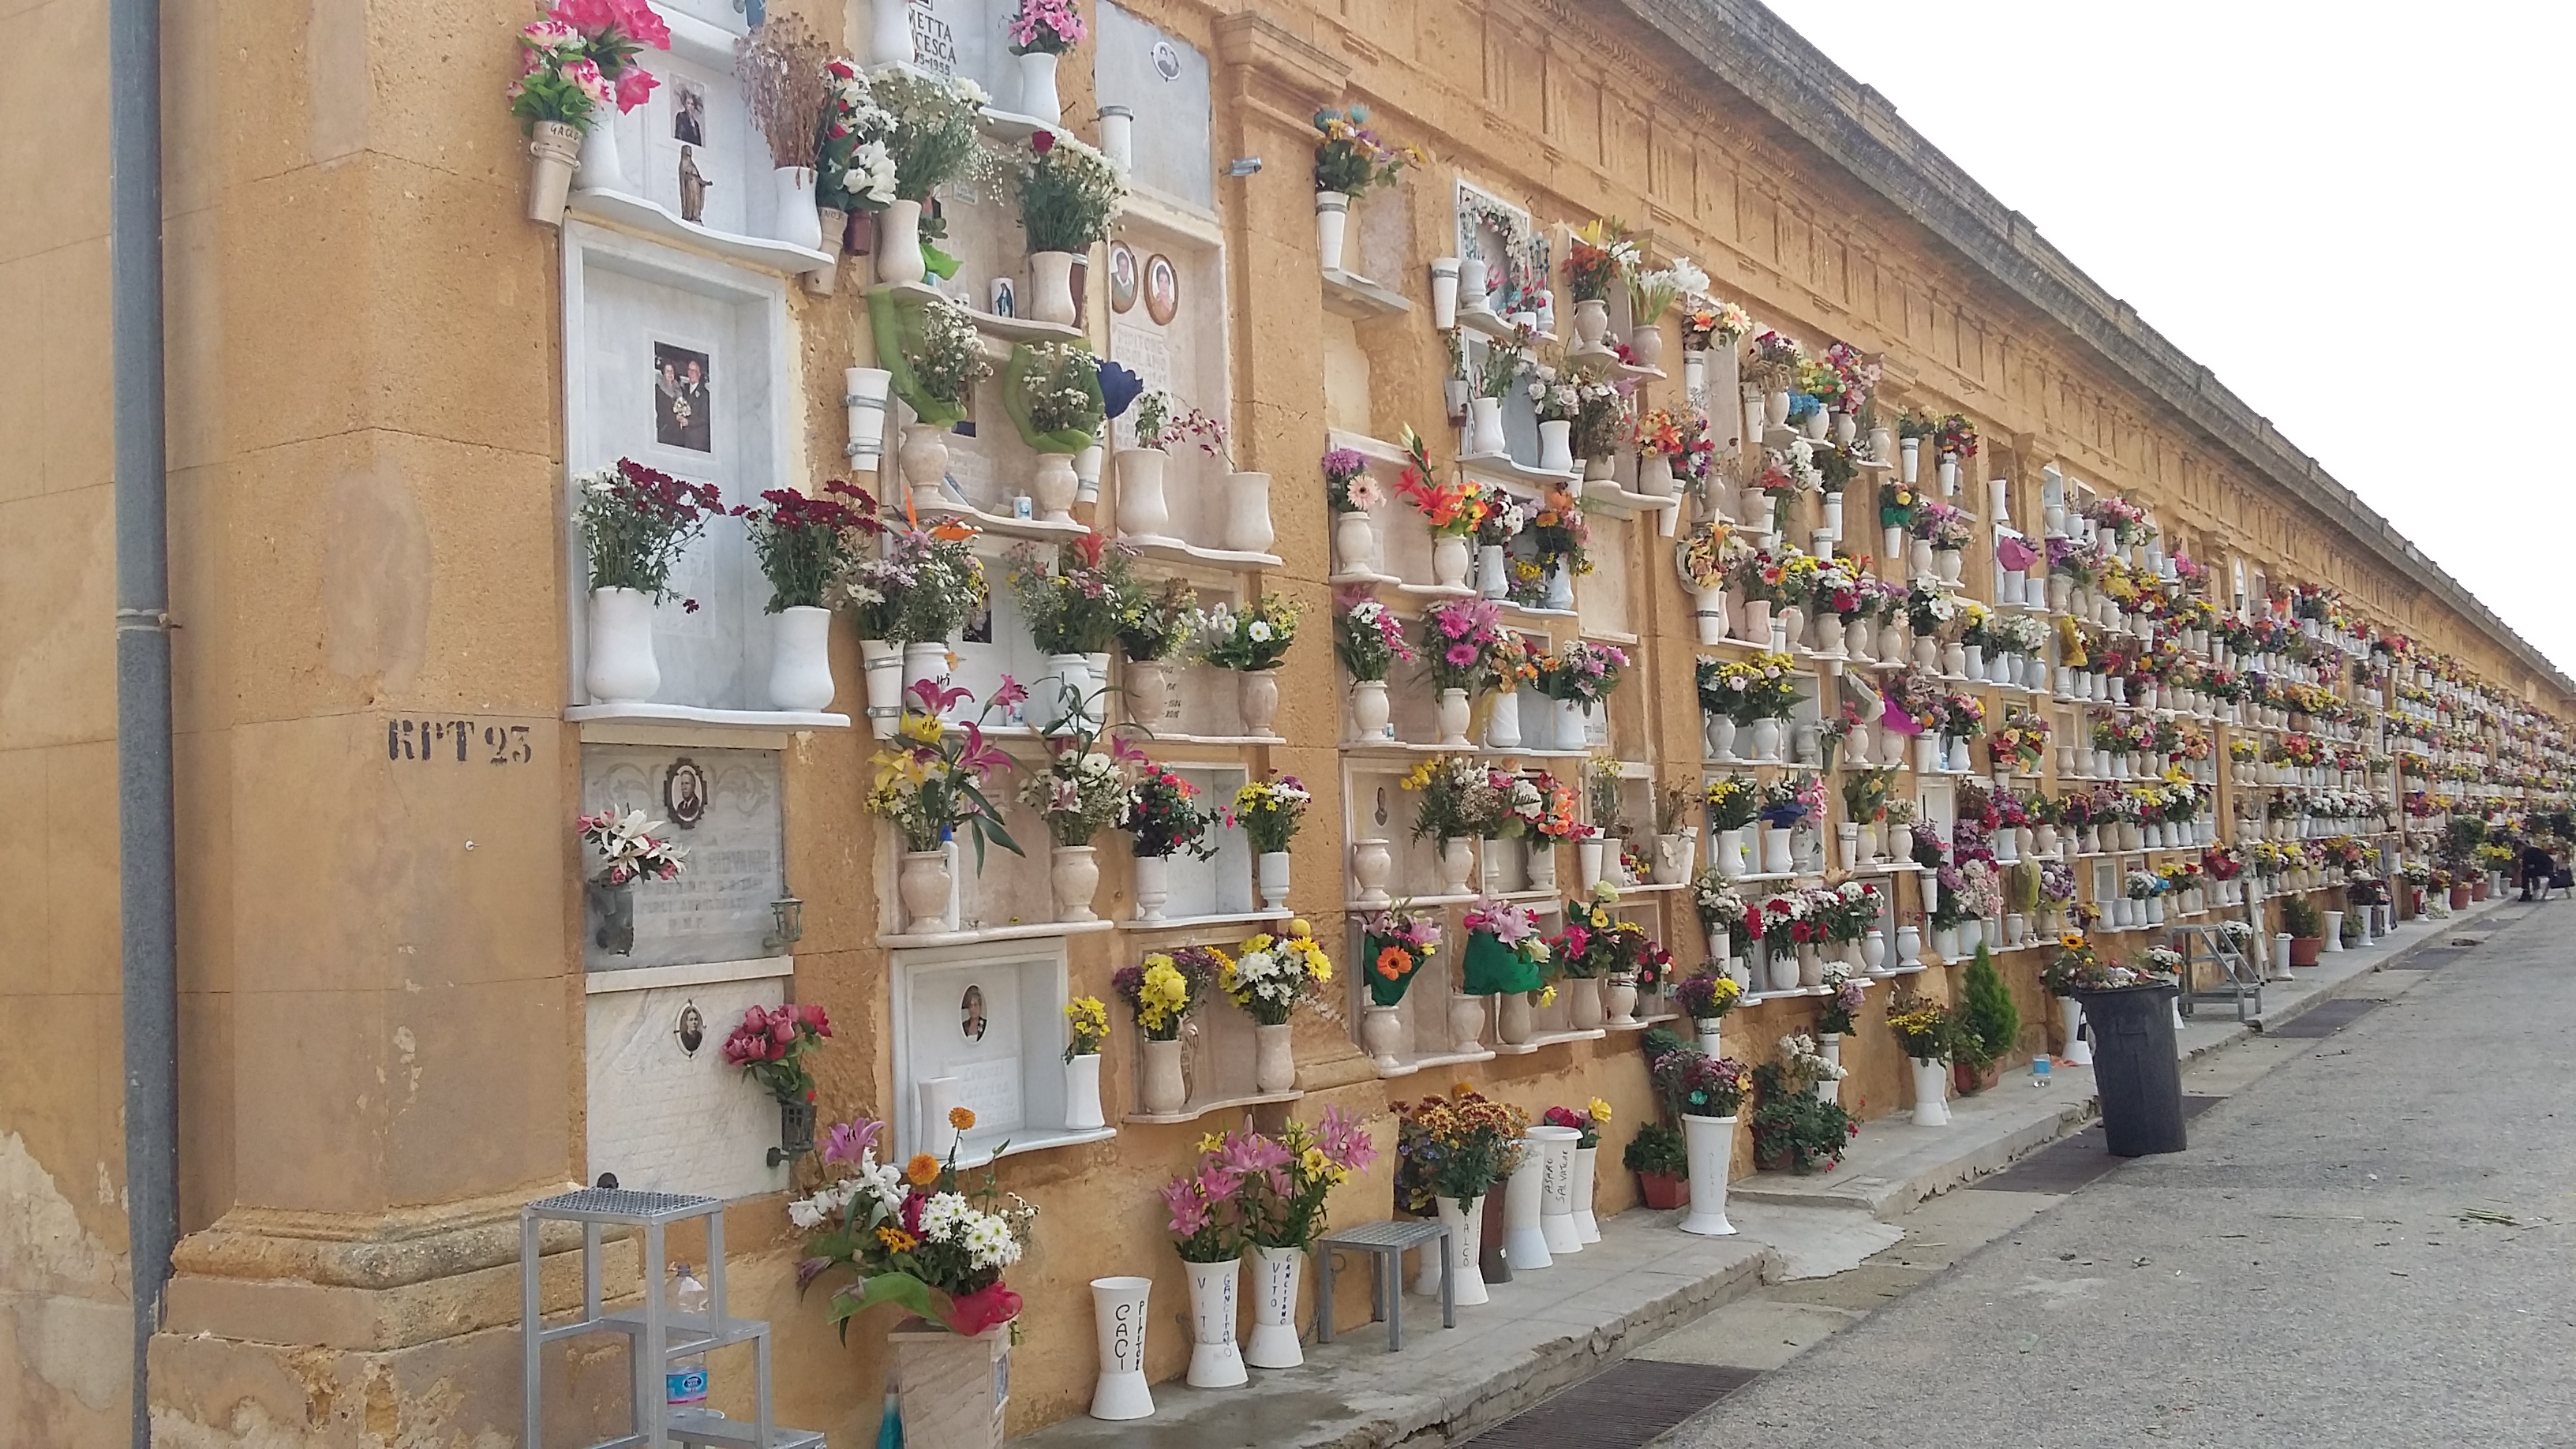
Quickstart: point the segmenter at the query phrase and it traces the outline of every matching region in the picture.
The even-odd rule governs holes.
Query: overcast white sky
[[[2571,499],[2565,412],[2576,385],[2576,245],[2571,247],[2566,56],[2576,49],[2576,3],[2534,0],[2428,9],[2378,0],[2166,0],[2156,4],[2071,0],[1764,0],[1844,69],[1883,93],[1912,125],[2158,331],[2201,362],[2566,670],[2576,674],[2576,499]]]

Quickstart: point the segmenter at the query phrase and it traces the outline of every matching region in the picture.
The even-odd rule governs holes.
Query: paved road
[[[2576,1014],[2576,903],[2505,910],[2492,939],[2198,1117],[2188,1153],[2127,1164],[1878,1307],[1757,1379],[1659,1442],[1681,1449],[1854,1449],[2041,1449],[2110,1443],[2257,1446],[2576,1446]]]

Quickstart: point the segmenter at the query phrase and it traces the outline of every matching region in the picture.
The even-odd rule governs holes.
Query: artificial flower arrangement
[[[1916,512],[1913,528],[1915,536],[1925,541],[1936,551],[1953,552],[1963,551],[1974,538],[1973,526],[1964,510],[1942,502],[1926,499]]]
[[[1740,1003],[1743,988],[1730,976],[1704,971],[1679,981],[1673,989],[1675,1009],[1686,1018],[1703,1023],[1718,1021]]]
[[[1799,369],[1806,361],[1803,349],[1793,340],[1774,330],[1763,332],[1755,338],[1752,357],[1745,364],[1743,375],[1746,386],[1765,392],[1787,392],[1797,379]]]
[[[1855,1032],[1857,1014],[1866,1002],[1866,978],[1856,975],[1841,961],[1826,962],[1823,967],[1825,994],[1818,1008],[1817,1029],[1820,1034],[1849,1036]]]
[[[772,614],[794,607],[824,607],[834,584],[861,556],[867,540],[885,532],[874,497],[865,490],[836,478],[825,483],[820,497],[809,497],[793,489],[768,489],[761,494],[763,507],[742,510],[749,539],[773,593],[765,609]]]
[[[669,27],[646,0],[558,0],[543,18],[524,27],[519,36],[524,71],[508,90],[512,114],[530,129],[540,123],[566,124],[586,131],[601,109],[612,105],[624,113],[645,103],[659,80],[636,61],[643,48],[670,49]]]
[[[1638,439],[1641,451],[1657,453],[1669,458],[1675,479],[1693,485],[1707,478],[1715,456],[1715,446],[1707,418],[1694,410],[1658,410],[1647,414],[1640,422]]]
[[[1362,948],[1366,963],[1364,975],[1373,1004],[1382,1007],[1398,1006],[1415,976],[1434,959],[1444,936],[1439,914],[1399,906],[1364,918]]]
[[[1492,600],[1480,599],[1440,601],[1425,611],[1420,626],[1419,651],[1424,669],[1436,689],[1464,689],[1472,694],[1482,688],[1488,675],[1489,656],[1503,637],[1498,606]]]
[[[1367,458],[1356,450],[1347,448],[1334,448],[1322,455],[1320,466],[1327,485],[1328,505],[1333,513],[1363,513],[1374,509],[1383,499],[1383,492],[1367,472]]]
[[[1195,639],[1198,616],[1196,592],[1186,581],[1175,577],[1164,579],[1158,588],[1150,589],[1132,580],[1123,597],[1117,638],[1127,661],[1138,663],[1177,661],[1186,655]]]
[[[1564,926],[1550,942],[1551,957],[1563,975],[1573,978],[1603,977],[1623,969],[1623,959],[1633,952],[1619,940],[1623,927],[1634,932],[1639,948],[1644,940],[1643,926],[1621,920],[1611,909],[1617,898],[1616,888],[1605,881],[1588,894],[1569,900],[1564,908]]]
[[[953,1145],[946,1162],[918,1153],[901,1170],[876,1159],[885,1124],[864,1119],[830,1127],[821,1153],[824,1163],[848,1170],[787,1207],[791,1222],[802,1231],[822,1231],[808,1242],[796,1271],[800,1292],[829,1275],[847,1271],[855,1280],[833,1291],[827,1318],[837,1326],[877,1305],[890,1303],[962,1335],[974,1335],[1013,1320],[1022,1309],[1021,1299],[1002,1282],[1002,1273],[1021,1260],[1037,1211],[1016,1195],[1000,1195],[989,1172],[981,1189],[969,1194],[960,1184]],[[951,1111],[951,1125],[964,1132],[976,1121],[970,1108]]]
[[[825,63],[828,96],[815,145],[818,208],[849,213],[878,212],[897,197],[895,164],[884,139],[893,124],[893,115],[877,103],[867,75],[849,59],[835,58]],[[827,248],[837,243],[827,236]]]
[[[1413,662],[1420,657],[1404,633],[1402,622],[1381,603],[1363,592],[1344,595],[1338,602],[1335,621],[1336,654],[1356,682],[1384,681],[1396,662]]]
[[[1624,225],[1615,219],[1595,218],[1573,234],[1567,262],[1567,281],[1576,301],[1606,301],[1613,287],[1628,281],[1636,272],[1642,259],[1639,247],[1629,236]]]
[[[1761,548],[1748,553],[1738,570],[1736,582],[1750,602],[1770,603],[1774,608],[1804,605],[1810,596],[1820,565],[1817,559],[1791,544],[1777,549]]]
[[[916,681],[906,692],[913,707],[905,713],[898,735],[875,757],[876,781],[867,799],[868,809],[894,822],[911,853],[936,851],[961,828],[973,838],[979,869],[989,845],[1022,854],[985,789],[988,781],[1013,763],[983,736],[983,723],[995,711],[1024,701],[1027,691],[1006,674],[976,717],[955,734],[944,728],[941,720],[951,708],[973,697],[970,691],[928,679]]]
[[[1665,1111],[1676,1117],[1733,1119],[1752,1085],[1751,1072],[1730,1057],[1713,1057],[1665,1032],[1648,1045],[1666,1047],[1649,1055],[1649,1081]]]
[[[1448,1096],[1430,1095],[1416,1102],[1395,1104],[1399,1125],[1396,1191],[1398,1206],[1418,1216],[1429,1216],[1443,1199],[1463,1211],[1520,1168],[1529,1120],[1520,1108],[1485,1098],[1464,1081],[1454,1084]]]
[[[2012,766],[2026,772],[2035,768],[2044,756],[2051,727],[2043,715],[2024,706],[2008,707],[2000,727],[1990,736],[1989,747],[1999,767],[2008,761]]]
[[[1063,1008],[1070,1036],[1062,1058],[1069,1063],[1079,1056],[1100,1055],[1110,1027],[1106,1007],[1099,998],[1088,995],[1074,998]]]
[[[1021,802],[1040,814],[1056,847],[1087,847],[1098,832],[1117,823],[1126,811],[1137,768],[1146,763],[1144,755],[1123,737],[1102,727],[1077,711],[1068,714],[1064,728],[1046,739],[1049,758],[1045,771],[1031,773],[1018,791]],[[1106,754],[1098,748],[1105,737],[1109,745]]]
[[[1760,816],[1762,808],[1761,786],[1751,781],[1729,775],[1712,780],[1705,789],[1704,798],[1709,814],[1712,829],[1720,832],[1747,828]]]
[[[1137,397],[1133,424],[1138,448],[1169,452],[1185,446],[1194,446],[1210,457],[1230,457],[1225,427],[1213,417],[1165,391],[1146,391]]]
[[[953,182],[983,182],[997,172],[998,160],[978,134],[979,121],[991,98],[977,83],[964,77],[951,78],[913,67],[886,67],[870,77],[877,102],[893,117],[885,141],[895,166],[898,198],[928,205],[939,188]],[[935,241],[939,233],[925,220],[923,236]],[[938,275],[950,275],[955,265],[952,260]]]
[[[1538,990],[1543,986],[1542,970],[1550,961],[1550,947],[1541,935],[1536,916],[1529,908],[1509,901],[1481,897],[1471,905],[1462,920],[1469,937],[1463,959],[1463,995],[1481,995]]]
[[[1817,919],[1824,929],[1825,940],[1841,943],[1857,942],[1876,926],[1881,914],[1882,896],[1875,886],[1856,880],[1847,880],[1837,886],[1824,888],[1818,900]]]
[[[1315,191],[1342,193],[1355,202],[1368,191],[1393,183],[1407,164],[1423,164],[1428,156],[1419,146],[1391,146],[1368,126],[1370,114],[1366,106],[1354,105],[1345,110],[1321,109],[1311,119],[1319,136],[1313,170]]]
[[[1273,853],[1287,850],[1314,798],[1294,775],[1283,775],[1269,780],[1248,782],[1239,788],[1234,799],[1233,816],[1245,830],[1256,853]]]
[[[861,637],[897,643],[946,643],[990,594],[982,564],[971,549],[973,530],[943,523],[932,528],[900,527],[887,532],[881,557],[844,558],[830,593],[855,610]]]
[[[1528,534],[1541,564],[1556,564],[1579,576],[1591,573],[1594,566],[1588,552],[1590,530],[1579,501],[1568,491],[1551,486],[1546,493],[1537,512],[1531,516]]]
[[[1191,946],[1168,953],[1150,953],[1137,965],[1122,968],[1112,975],[1112,991],[1126,1003],[1134,1020],[1149,1040],[1176,1041],[1188,1016],[1207,1000],[1230,959],[1213,946]]]
[[[1277,669],[1294,640],[1305,603],[1282,593],[1267,593],[1241,609],[1222,602],[1201,617],[1198,657],[1219,668],[1248,673]]]
[[[1517,778],[1527,787],[1526,792],[1515,790],[1512,806],[1526,835],[1549,842],[1581,838],[1585,828],[1579,817],[1579,802],[1574,791],[1542,769]]]
[[[1013,549],[1006,559],[1009,579],[1039,653],[1049,655],[1087,654],[1106,651],[1116,639],[1134,587],[1130,565],[1133,552],[1093,531],[1059,545],[1050,552],[1025,543]]]
[[[1160,765],[1146,764],[1138,774],[1117,825],[1132,835],[1133,855],[1138,858],[1168,858],[1183,851],[1202,861],[1213,857],[1216,848],[1209,837],[1217,821],[1214,813],[1196,804],[1197,786]]]
[[[1016,55],[1038,53],[1062,55],[1087,39],[1088,27],[1073,0],[1020,0],[1006,27],[1009,53]]]
[[[1548,698],[1594,706],[1604,701],[1616,687],[1629,659],[1619,646],[1574,639],[1540,661],[1537,670],[1538,687]]]
[[[1920,1061],[1945,1061],[1950,1060],[1957,1028],[1954,1014],[1946,1005],[1907,993],[1891,1003],[1886,1024],[1908,1057]]]
[[[1734,884],[1712,866],[1695,875],[1691,887],[1694,910],[1703,932],[1710,939],[1711,949],[1722,958],[1737,954],[1736,945],[1745,939],[1749,912],[1747,904]],[[1748,796],[1752,787],[1747,785],[1739,788]],[[1741,826],[1722,826],[1721,829],[1737,829]],[[1718,807],[1711,805],[1712,816]],[[1750,819],[1749,808],[1744,818]]]
[[[585,474],[574,480],[580,498],[575,519],[588,558],[591,589],[628,588],[657,603],[676,596],[669,586],[669,575],[689,543],[702,533],[707,519],[725,514],[718,488],[692,483],[621,457],[615,465]],[[683,600],[684,610],[695,612],[695,600]]]
[[[1634,435],[1633,396],[1616,385],[1599,379],[1583,379],[1576,384],[1574,394],[1576,408],[1568,443],[1574,455],[1589,465],[1597,461],[1604,465],[1632,442]],[[1587,466],[1587,470],[1598,474],[1598,470]]]
[[[684,870],[686,848],[669,842],[659,834],[666,822],[650,820],[640,808],[621,815],[612,809],[576,818],[577,833],[581,843],[601,853],[603,865],[590,879],[603,887],[622,887],[644,877],[670,882]]]
[[[1974,458],[1978,450],[1978,434],[1974,426],[1964,415],[1954,413],[1945,416],[1936,424],[1931,434],[1936,452],[1954,459]]]
[[[1533,684],[1542,680],[1545,658],[1532,654],[1530,645],[1519,635],[1504,629],[1486,656],[1484,671],[1477,688],[1484,691],[1513,694],[1524,684]]]
[[[1039,453],[1071,456],[1095,445],[1106,418],[1106,403],[1100,380],[1101,364],[1085,343],[1073,341],[1040,341],[1015,343],[1004,370],[1001,393],[1004,409],[1023,441]]]
[[[1792,772],[1762,786],[1762,802],[1758,813],[1766,827],[1787,830],[1805,823],[1822,821],[1825,805],[1825,786],[1820,775],[1809,772]]]
[[[1864,407],[1880,381],[1881,368],[1858,349],[1845,342],[1838,341],[1829,345],[1823,357],[1823,365],[1834,377],[1838,397],[1836,411],[1857,413]]]
[[[1789,719],[1799,698],[1794,660],[1788,655],[1765,651],[1743,661],[1700,660],[1694,669],[1703,709],[1747,725],[1762,719]]]
[[[1632,318],[1635,328],[1655,327],[1681,298],[1699,294],[1709,283],[1706,272],[1685,259],[1678,259],[1666,266],[1633,270],[1629,283]]]
[[[1706,520],[1694,526],[1676,545],[1676,566],[1686,585],[1696,591],[1724,588],[1750,549],[1736,534],[1732,525],[1716,520]]]
[[[1613,1119],[1613,1108],[1606,1100],[1596,1097],[1581,1108],[1550,1106],[1542,1115],[1541,1121],[1546,1125],[1569,1128],[1579,1133],[1575,1145],[1578,1150],[1598,1148],[1600,1130]]]
[[[1752,331],[1753,323],[1748,313],[1736,304],[1701,296],[1687,299],[1680,317],[1684,348],[1688,351],[1708,350],[1717,345],[1733,346]]]
[[[871,295],[870,304],[882,362],[893,375],[891,387],[924,424],[946,427],[965,420],[974,384],[993,374],[993,364],[984,351],[972,318],[963,306],[941,293],[921,297],[898,308],[890,291]]]
[[[817,1085],[806,1060],[834,1035],[826,1012],[820,1005],[794,1004],[766,1007],[751,1005],[721,1047],[726,1064],[737,1067],[778,1101],[789,1104],[811,1104]]]
[[[1243,942],[1237,952],[1219,967],[1218,987],[1260,1026],[1286,1025],[1297,1004],[1315,995],[1331,982],[1333,969],[1328,955],[1309,933],[1293,930],[1285,935],[1256,934]]]
[[[1406,459],[1395,486],[1396,496],[1422,514],[1435,536],[1471,537],[1483,521],[1486,498],[1483,488],[1459,478],[1438,481],[1428,455],[1427,442],[1407,423],[1399,440]]]
[[[1483,495],[1478,510],[1481,516],[1474,538],[1480,546],[1507,547],[1527,524],[1527,510],[1516,495],[1498,485],[1487,484],[1480,487]]]

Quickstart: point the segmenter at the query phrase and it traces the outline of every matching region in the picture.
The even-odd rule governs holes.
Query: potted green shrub
[[[1767,1063],[1753,1070],[1757,1104],[1749,1118],[1756,1167],[1765,1172],[1786,1170],[1799,1175],[1832,1170],[1852,1136],[1857,1135],[1858,1123],[1837,1103],[1818,1098],[1808,1077],[1781,1063]]]
[[[1658,1121],[1642,1125],[1624,1150],[1623,1164],[1638,1177],[1641,1194],[1649,1208],[1668,1210],[1683,1207],[1689,1202],[1688,1160],[1686,1145],[1679,1128]]]
[[[2289,895],[2282,898],[2280,913],[2281,928],[2291,936],[2291,967],[2316,967],[2322,943],[2323,927],[2322,913],[2303,895]]]
[[[1954,1083],[1962,1096],[1996,1086],[2000,1076],[2000,1062],[2016,1048],[2020,1026],[2017,1008],[1987,948],[1980,945],[1966,970],[1953,1044]]]

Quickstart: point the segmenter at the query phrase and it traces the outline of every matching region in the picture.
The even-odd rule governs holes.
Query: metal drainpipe
[[[163,290],[160,0],[108,0],[118,781],[122,1006],[130,1276],[134,1306],[132,1444],[151,1449],[148,1345],[158,1328],[177,1230],[177,1011],[170,623],[168,613]]]

